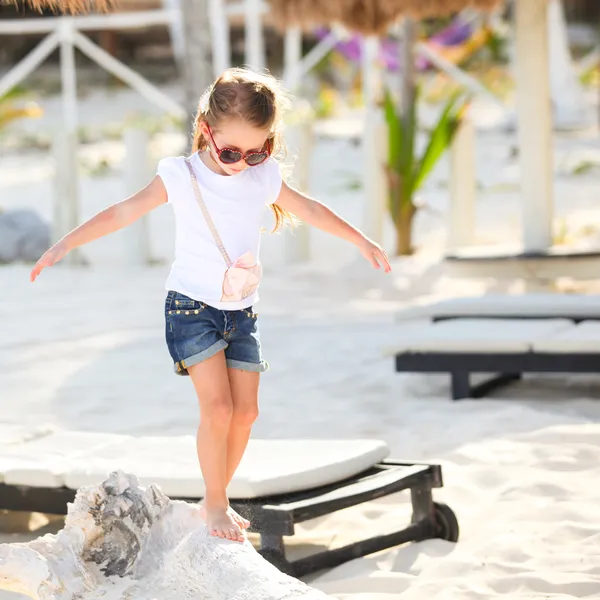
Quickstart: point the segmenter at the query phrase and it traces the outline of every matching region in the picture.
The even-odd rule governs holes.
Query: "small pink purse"
[[[221,302],[237,302],[246,298],[255,292],[262,277],[262,268],[259,262],[255,260],[251,252],[246,252],[234,261],[231,260],[215,227],[202,197],[196,176],[189,158],[184,158],[190,174],[193,188],[200,208],[227,266],[222,287]]]

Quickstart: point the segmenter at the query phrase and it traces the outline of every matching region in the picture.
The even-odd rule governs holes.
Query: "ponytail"
[[[202,149],[206,148],[207,144],[205,139],[201,132],[199,125],[200,121],[196,120],[194,128],[192,145],[191,152],[195,153]]]

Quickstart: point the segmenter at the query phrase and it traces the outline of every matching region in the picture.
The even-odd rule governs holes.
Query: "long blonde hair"
[[[200,99],[195,119],[192,147],[192,152],[204,150],[209,146],[201,131],[200,123],[205,122],[212,128],[218,128],[218,124],[227,118],[239,118],[251,125],[269,131],[268,139],[271,149],[271,156],[276,157],[284,148],[281,131],[283,124],[283,115],[289,104],[284,92],[279,83],[273,76],[254,72],[248,69],[238,68],[229,68],[210,86]],[[293,215],[273,202],[270,206],[275,216],[274,232],[287,223],[294,224],[295,220]]]

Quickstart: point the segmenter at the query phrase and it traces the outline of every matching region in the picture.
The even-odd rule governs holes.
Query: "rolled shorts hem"
[[[263,360],[263,361],[259,363],[255,363],[246,361],[242,361],[231,359],[226,359],[226,363],[228,368],[233,368],[251,372],[264,372],[268,370],[269,366],[267,362]]]
[[[207,348],[185,359],[179,361],[174,364],[174,370],[177,375],[185,376],[189,376],[188,368],[204,361],[218,353],[220,351],[228,347],[228,343],[223,340],[217,340],[216,342]]]

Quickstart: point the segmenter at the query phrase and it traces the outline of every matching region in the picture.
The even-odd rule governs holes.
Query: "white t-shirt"
[[[222,310],[239,310],[253,305],[258,299],[257,292],[238,302],[221,302],[222,288],[227,265],[204,218],[193,189],[190,174],[183,156],[163,158],[158,164],[157,173],[164,183],[168,196],[168,201],[174,209],[176,231],[175,242],[175,259],[165,285],[167,290],[173,290]],[[248,168],[239,174],[232,176],[219,175],[208,168],[199,157],[195,152],[190,158],[205,204],[232,262],[249,250],[258,261],[263,212],[266,206],[277,201],[282,185],[282,178],[278,163],[271,158],[260,165]]]

